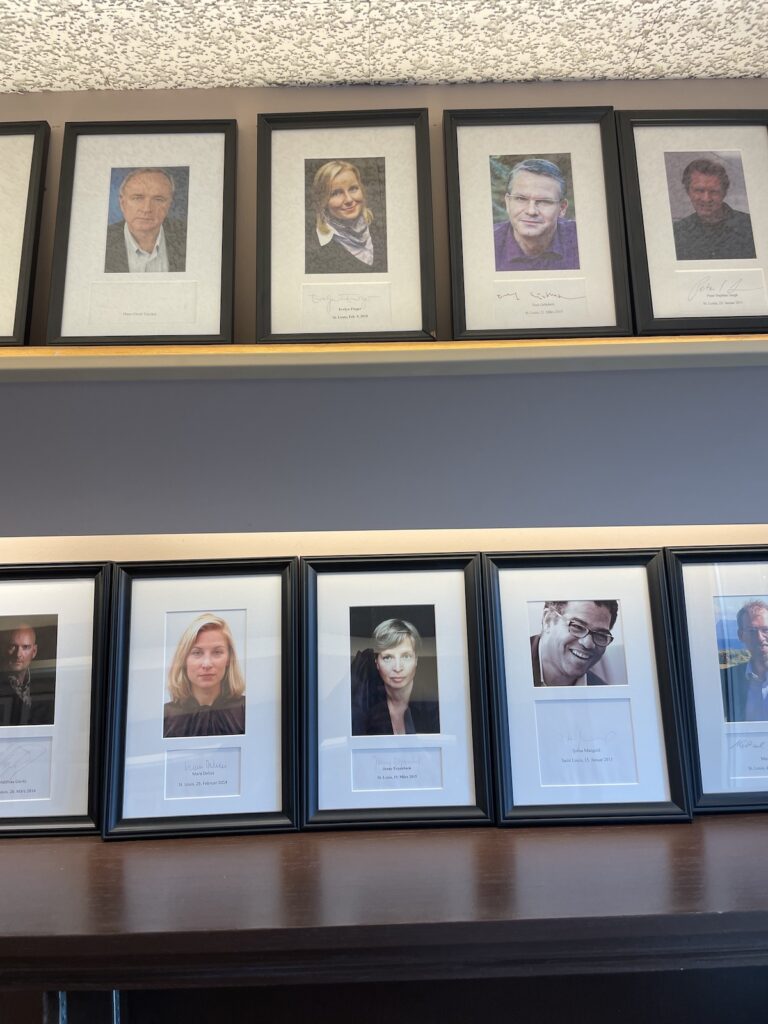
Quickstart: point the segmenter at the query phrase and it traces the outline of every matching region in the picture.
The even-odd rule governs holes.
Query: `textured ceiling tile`
[[[378,83],[506,82],[563,79],[729,77],[765,77],[768,73],[768,0],[355,0],[7,0],[0,0],[0,91],[18,91]]]

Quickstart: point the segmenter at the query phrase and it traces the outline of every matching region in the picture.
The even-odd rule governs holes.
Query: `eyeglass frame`
[[[615,639],[615,636],[608,630],[593,630],[578,619],[567,619],[566,624],[568,629],[571,634],[579,639],[582,639],[589,635],[594,645],[606,650]],[[599,642],[596,638],[598,635],[609,638],[605,644]],[[555,609],[551,609],[561,618],[566,619],[565,615]],[[574,622],[582,632],[576,632],[571,628]]]

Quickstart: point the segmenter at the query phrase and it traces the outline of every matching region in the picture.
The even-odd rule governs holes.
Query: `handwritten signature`
[[[40,748],[31,749],[27,747],[14,745],[4,756],[0,753],[0,780],[15,780],[24,769],[45,755],[45,750]]]
[[[710,295],[719,295],[731,297],[735,297],[742,291],[755,289],[745,289],[743,285],[743,278],[737,277],[731,279],[727,278],[723,278],[717,281],[710,276],[703,278],[691,288],[688,294],[688,302],[692,301],[699,296],[703,294]]]
[[[766,745],[767,740],[754,740],[741,738],[731,742],[729,749],[763,749]]]
[[[337,294],[331,297],[313,294],[309,297],[314,305],[323,305],[327,314],[331,315],[341,313],[352,313],[359,314],[365,312],[368,306],[368,299],[364,296],[353,294]]]
[[[617,737],[617,732],[612,730],[602,735],[593,736],[585,734],[580,729],[575,733],[563,733],[559,734],[560,742],[571,744],[578,744],[584,747],[590,747],[596,745],[612,743]]]

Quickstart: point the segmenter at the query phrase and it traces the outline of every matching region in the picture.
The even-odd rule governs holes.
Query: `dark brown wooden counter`
[[[617,973],[768,965],[768,815],[734,815],[699,819],[691,825],[569,828],[384,831],[103,843],[96,838],[4,840],[0,845],[4,884],[0,912],[0,986],[7,988],[92,989],[501,978],[536,975]]]

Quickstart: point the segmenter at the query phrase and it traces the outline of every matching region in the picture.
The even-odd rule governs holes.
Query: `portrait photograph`
[[[676,257],[678,261],[703,259],[708,260],[755,259],[755,248],[741,154],[737,152],[666,152],[664,156],[666,169]]]
[[[616,135],[611,107],[531,110],[510,109],[445,111],[443,119],[447,182],[454,338],[459,339],[602,337],[630,334],[631,326]]]
[[[351,705],[352,735],[408,735],[416,733],[440,733],[440,725],[434,605],[397,606],[350,607]]]
[[[381,273],[387,271],[386,187],[385,157],[366,157],[355,160],[342,157],[330,159],[305,159],[305,215],[306,219],[305,270],[307,274],[334,274]]]
[[[712,811],[768,807],[768,553],[762,548],[673,548],[667,553],[680,651],[681,675],[690,709],[689,728],[693,767],[694,809]]]
[[[304,627],[304,828],[383,822],[406,824],[471,820],[479,824],[490,822],[489,755],[480,627],[479,557],[464,556],[384,556],[373,558],[313,558],[303,560]]]
[[[768,306],[768,205],[763,198],[761,185],[768,173],[768,113],[758,110],[704,112],[680,111],[620,111],[617,115],[625,211],[632,272],[631,277],[638,334],[683,334],[764,331]]]
[[[163,737],[171,737],[243,735],[246,731],[246,710],[245,677],[241,664],[245,659],[246,617],[244,608],[213,612],[204,611],[194,614],[173,611],[166,613],[166,699],[163,710]]]
[[[57,627],[58,618],[56,614],[35,614],[27,616],[19,615],[0,615],[0,726],[54,725],[55,715]]]
[[[236,121],[201,121],[68,123],[65,127],[55,233],[47,339],[48,344],[232,342],[232,295],[234,241]]]
[[[207,562],[133,563],[116,568],[117,615],[121,641],[114,653],[112,670],[115,686],[108,731],[114,753],[107,788],[105,837],[140,834],[175,835],[200,832],[281,830],[293,827],[295,759],[294,728],[296,682],[292,655],[296,565],[294,560],[262,559]]]
[[[47,122],[0,123],[0,236],[3,240],[3,257],[0,266],[0,345],[21,345],[28,341],[31,286],[33,279],[44,188],[44,178],[50,129]]]
[[[663,551],[484,555],[490,602],[491,644],[491,687],[497,755],[497,789],[502,823],[548,820],[591,823],[613,820],[687,821],[689,815],[680,705],[673,669],[671,623],[666,601]]]
[[[497,271],[579,270],[579,260],[575,203],[572,184],[570,153],[548,153],[541,154],[490,155],[490,166],[495,265]]]
[[[529,601],[528,607],[533,685],[539,687],[594,686],[626,686],[628,682],[621,623],[620,602],[616,600],[580,599]]]
[[[108,273],[180,273],[186,270],[186,248],[189,171],[188,167],[123,167],[111,169],[107,235],[104,270]]]
[[[257,308],[257,342],[269,343],[374,340],[433,340],[435,324],[434,266],[430,165],[427,110],[412,109],[258,115],[257,131],[257,279],[260,287]]]
[[[0,566],[0,832],[29,835],[96,833],[100,826],[101,798],[102,711],[106,689],[106,643],[110,567],[102,564],[77,563],[33,566]]]

